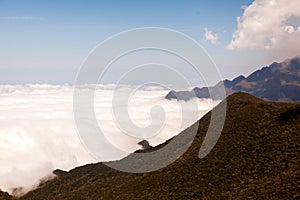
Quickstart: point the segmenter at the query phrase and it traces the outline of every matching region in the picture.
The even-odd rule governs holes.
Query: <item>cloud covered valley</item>
[[[23,187],[25,191],[37,185],[42,178],[49,176],[54,169],[58,169],[69,170],[77,166],[83,165],[88,163],[97,162],[88,152],[82,144],[75,125],[73,114],[73,87],[68,85],[38,85],[31,84],[27,85],[0,85],[0,188],[4,190],[12,192],[13,188]],[[194,122],[210,110],[210,109],[219,102],[213,102],[208,99],[194,99],[188,102],[170,101],[163,98],[169,91],[158,87],[150,88],[137,89],[130,99],[128,108],[130,119],[137,126],[145,127],[151,123],[150,111],[153,106],[158,105],[163,108],[165,115],[165,119],[164,124],[156,135],[147,139],[151,145],[157,145],[172,137]],[[132,137],[123,133],[121,129],[115,124],[114,117],[112,113],[112,98],[114,85],[107,86],[99,85],[95,93],[95,113],[99,126],[109,141],[124,151],[124,155],[115,156],[108,153],[106,157],[102,161],[119,159],[140,148],[137,143],[143,139]],[[194,105],[195,101],[198,105],[196,109],[197,117],[193,115],[182,124],[182,105]],[[187,112],[195,112],[195,107],[191,107]]]

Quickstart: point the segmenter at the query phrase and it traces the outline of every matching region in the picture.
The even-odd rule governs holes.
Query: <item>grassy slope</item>
[[[14,198],[6,192],[4,192],[0,190],[0,200],[13,200],[16,198]]]
[[[45,183],[35,190],[26,195],[21,199],[218,199],[222,198],[231,199],[244,199],[248,198],[261,199],[287,199],[300,198],[299,189],[300,182],[299,165],[300,104],[287,104],[266,102],[244,93],[237,93],[230,96],[227,101],[228,111],[225,125],[221,136],[217,144],[210,154],[203,159],[198,159],[198,153],[210,120],[210,112],[200,120],[197,136],[188,151],[175,162],[164,169],[149,173],[141,174],[130,174],[113,170],[100,163],[88,165],[74,169],[67,173],[61,173],[57,178]],[[196,124],[189,128],[197,128]]]

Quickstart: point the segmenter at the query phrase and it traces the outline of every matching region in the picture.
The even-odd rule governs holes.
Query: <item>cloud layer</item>
[[[50,174],[55,169],[59,168],[64,170],[68,170],[77,166],[95,161],[83,146],[77,133],[73,118],[72,102],[73,94],[73,88],[66,85],[14,85],[1,85],[0,91],[0,188],[11,192],[12,188],[21,187],[28,189],[37,184],[40,179]],[[151,145],[156,145],[163,142],[173,136],[177,134],[186,127],[194,122],[212,108],[217,102],[206,99],[197,99],[198,109],[198,116],[186,120],[183,127],[181,125],[181,104],[177,101],[169,101],[164,99],[165,94],[169,91],[159,88],[148,87],[135,92],[132,97],[129,103],[129,113],[132,121],[138,126],[146,126],[151,122],[150,113],[151,108],[155,105],[160,105],[166,113],[166,119],[163,126],[157,135],[149,139]],[[140,148],[137,144],[139,139],[130,137],[122,132],[115,123],[113,119],[111,105],[114,86],[101,86],[96,90],[95,101],[95,112],[100,128],[104,131],[107,138],[115,145],[119,148],[128,153]],[[118,158],[108,154],[108,157],[104,160],[112,160]],[[194,107],[186,112],[194,112]],[[183,102],[188,105],[193,102]]]
[[[300,1],[296,0],[255,0],[252,4],[244,8],[243,16],[237,18],[237,30],[233,33],[232,40],[226,49],[235,50],[242,50],[246,49],[255,50],[269,50],[272,54],[276,54],[272,57],[280,56],[278,59],[294,56],[299,54],[300,36]]]
[[[217,34],[214,34],[206,28],[203,30],[205,31],[204,36],[206,40],[211,42],[212,44],[216,44],[218,40],[218,38]]]

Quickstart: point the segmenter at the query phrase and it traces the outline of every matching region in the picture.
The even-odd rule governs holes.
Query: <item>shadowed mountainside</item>
[[[247,77],[239,76],[231,81],[229,80],[224,80],[223,83],[227,94],[229,95],[235,92],[241,91],[249,93],[259,98],[273,101],[284,102],[293,102],[300,101],[300,56],[292,59],[285,60],[284,62],[280,63],[275,62],[269,66],[256,71]],[[170,99],[187,100],[194,97],[203,98],[210,98],[209,88],[205,87],[201,88],[196,87],[191,91],[171,91],[166,95],[166,99]],[[216,86],[210,87],[211,91],[220,89],[220,82]],[[216,98],[222,99],[217,96]]]
[[[238,92],[227,98],[227,117],[221,136],[213,150],[203,159],[198,158],[198,153],[210,121],[211,111],[200,120],[177,136],[189,133],[191,129],[199,129],[192,144],[184,154],[172,164],[157,171],[141,174],[132,174],[114,170],[101,163],[82,166],[67,172],[59,170],[54,171],[57,177],[40,185],[37,189],[32,191],[20,199],[57,199],[145,199],[268,199],[293,199],[300,198],[299,187],[300,181],[299,164],[300,104],[276,103],[264,101],[248,94]],[[150,147],[144,142],[147,147],[144,151],[151,151],[164,146]],[[214,109],[218,111],[218,106]]]
[[[8,192],[4,192],[0,190],[0,200],[15,200],[15,198],[7,193]]]

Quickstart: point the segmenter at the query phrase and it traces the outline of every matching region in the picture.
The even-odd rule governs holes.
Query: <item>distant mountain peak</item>
[[[287,59],[280,63],[274,62],[269,66],[264,67],[254,72],[247,77],[241,75],[237,77],[230,81],[226,79],[223,82],[227,95],[240,91],[246,92],[260,98],[272,101],[287,102],[293,102],[300,101],[300,56],[294,57],[296,58]],[[167,99],[188,100],[193,97],[204,98],[210,98],[210,92],[216,90],[219,83],[215,86],[211,87],[206,87],[200,88],[196,87],[191,91],[171,91],[166,97]],[[222,100],[222,96],[214,95]]]

